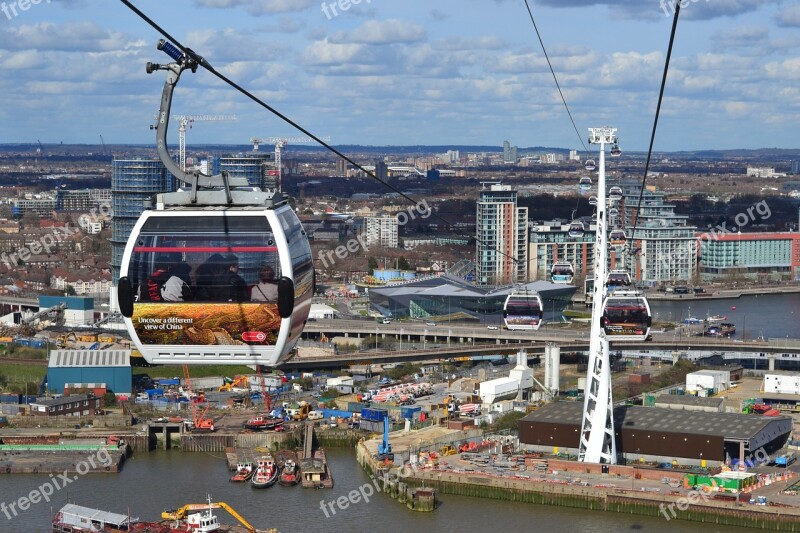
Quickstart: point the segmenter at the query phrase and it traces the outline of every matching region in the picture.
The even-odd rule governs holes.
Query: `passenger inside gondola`
[[[259,281],[251,290],[251,301],[278,301],[278,288],[273,267],[264,264],[259,271]]]
[[[223,276],[223,283],[222,288],[225,292],[227,296],[226,301],[241,302],[249,300],[248,288],[245,280],[239,274],[239,260],[236,256],[231,254],[227,257],[225,262],[227,269]]]
[[[194,300],[191,288],[191,277],[190,279],[191,268],[186,262],[180,262],[169,269],[169,277],[161,290],[161,294],[163,301],[172,302],[181,302]]]
[[[222,299],[220,293],[219,282],[220,278],[225,272],[225,259],[223,255],[216,253],[208,257],[205,262],[198,266],[195,275],[195,296],[197,301],[217,301]]]

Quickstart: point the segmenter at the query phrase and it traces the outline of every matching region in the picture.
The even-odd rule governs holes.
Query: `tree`
[[[398,266],[399,270],[412,270],[412,267],[408,260],[403,256],[400,256],[398,260]]]
[[[65,291],[66,295],[68,296],[72,296],[76,295],[76,293],[75,288],[71,285],[67,285]]]
[[[368,259],[368,268],[370,271],[379,268],[378,262],[376,258],[371,256]]]

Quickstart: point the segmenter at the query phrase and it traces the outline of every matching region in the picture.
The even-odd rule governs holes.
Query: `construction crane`
[[[162,519],[178,521],[185,519],[189,513],[222,508],[232,516],[250,533],[255,533],[256,529],[250,524],[237,512],[227,504],[223,502],[211,502],[209,497],[209,502],[202,504],[188,504],[174,511],[166,511],[162,512]]]
[[[190,130],[193,123],[198,122],[238,120],[236,115],[173,115],[171,119],[178,121],[180,125],[179,130],[179,162],[182,170],[186,171],[186,136],[187,126]]]
[[[100,136],[103,152],[104,157],[106,154],[107,156],[107,151],[106,147],[102,134],[98,135]]]
[[[317,141],[307,137],[281,137],[259,138],[254,137],[250,139],[253,144],[253,150],[258,152],[260,144],[271,144],[275,146],[275,164],[277,171],[277,189],[281,191],[282,173],[282,151],[285,146],[290,143],[294,144],[303,143],[312,143]],[[321,139],[325,142],[330,142],[331,138],[328,136]]]
[[[204,418],[209,408],[208,402],[203,412],[198,417],[198,411],[195,399],[193,396],[188,364],[183,365],[185,384],[185,388],[188,395],[192,413],[192,417],[193,429],[200,431],[208,431],[213,432],[215,429],[213,418]]]

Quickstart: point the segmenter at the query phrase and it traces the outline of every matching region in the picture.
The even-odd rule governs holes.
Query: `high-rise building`
[[[273,154],[249,154],[241,156],[219,157],[219,172],[227,171],[230,178],[241,177],[246,178],[249,185],[253,187],[264,188],[264,181],[265,171],[274,170],[274,164],[275,160]]]
[[[708,232],[697,235],[700,242],[700,263],[699,267],[701,279],[705,281],[746,279],[755,280],[765,278],[774,281],[800,279],[800,234],[795,232],[749,233],[735,233],[713,234]]]
[[[338,158],[336,162],[336,170],[337,176],[341,177],[345,177],[347,175],[348,163],[344,158]]]
[[[692,281],[697,272],[697,227],[688,225],[688,216],[675,214],[675,205],[665,204],[664,193],[645,190],[642,199],[640,212],[636,215],[636,210],[642,188],[641,183],[634,180],[619,183],[609,182],[609,186],[618,185],[623,189],[622,199],[619,209],[620,213],[619,226],[625,229],[631,249],[637,252],[632,256],[634,264],[628,267],[635,279],[647,285]],[[633,234],[634,221],[636,224],[635,234]]]
[[[518,148],[515,146],[511,146],[510,141],[504,141],[503,146],[503,160],[504,164],[516,164],[518,161]]]
[[[485,182],[482,186],[478,200],[476,221],[477,229],[476,281],[479,286],[490,286],[527,282],[528,256],[528,208],[517,206],[517,193],[508,186],[497,183]]]
[[[386,181],[388,178],[388,165],[384,161],[380,161],[375,163],[375,173],[376,177],[382,181]]]
[[[365,217],[364,235],[367,246],[376,245],[389,248],[396,248],[398,245],[398,230],[399,226],[397,216],[385,216]]]
[[[153,199],[156,194],[174,191],[174,178],[159,159],[119,159],[112,162],[112,187],[113,209],[112,225],[113,229],[111,238],[112,250],[111,266],[112,270],[112,284],[116,286],[119,276],[122,258],[128,238],[135,224],[145,208],[145,203]]]
[[[791,162],[791,172],[794,174],[800,174],[800,160],[796,160]]]

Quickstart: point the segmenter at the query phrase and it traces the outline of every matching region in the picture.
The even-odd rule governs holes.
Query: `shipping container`
[[[364,408],[361,412],[362,419],[370,421],[375,421],[379,422],[383,420],[388,415],[388,411],[382,409]]]

